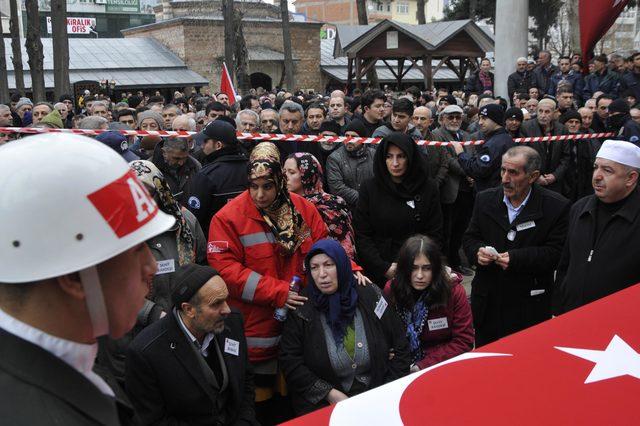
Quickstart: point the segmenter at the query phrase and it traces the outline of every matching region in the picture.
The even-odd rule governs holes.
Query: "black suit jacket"
[[[0,423],[13,426],[28,425],[59,425],[63,426],[86,425],[120,425],[115,400],[101,392],[95,385],[65,362],[43,349],[0,329]]]
[[[477,265],[476,273],[472,283],[471,303],[476,334],[476,345],[480,346],[550,318],[554,272],[559,262],[568,227],[569,201],[561,195],[534,184],[529,200],[512,223],[509,222],[507,209],[503,201],[504,192],[502,187],[486,190],[477,195],[472,218],[463,239],[464,250],[469,261]],[[480,247],[493,246],[499,253],[509,252],[509,267],[505,270],[494,263],[484,266],[477,264],[477,253]],[[515,231],[511,240],[508,236],[511,231]]]
[[[255,424],[253,375],[249,365],[247,347],[243,329],[243,321],[239,312],[233,311],[225,321],[225,330],[215,338],[223,354],[230,381],[226,390],[228,397],[222,414],[216,410],[216,403],[220,392],[207,382],[191,343],[185,335],[173,314],[169,314],[159,321],[146,328],[134,339],[127,353],[126,374],[126,389],[135,408],[141,424],[166,425],[215,425],[221,422],[220,415],[225,414],[225,421],[221,424]],[[239,342],[239,355],[235,355],[224,352],[226,337]],[[213,345],[210,349],[210,356],[216,356]]]

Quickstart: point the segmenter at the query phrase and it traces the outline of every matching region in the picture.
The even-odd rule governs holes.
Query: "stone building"
[[[125,38],[138,37],[150,37],[156,40],[176,54],[192,70],[209,79],[212,91],[216,91],[220,86],[220,78],[224,55],[224,23],[220,10],[220,2],[180,1],[166,1],[154,8],[156,15],[157,23],[127,29],[122,31]],[[278,8],[262,2],[236,2],[236,7],[240,7],[244,12],[243,29],[248,52],[248,72],[251,78],[252,87],[260,86],[269,89],[282,85],[284,60],[281,22]],[[320,64],[320,30],[323,23],[315,22],[291,22],[291,38],[296,88],[320,91],[322,87]]]

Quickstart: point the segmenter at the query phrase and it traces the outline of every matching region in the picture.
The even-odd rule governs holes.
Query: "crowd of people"
[[[345,399],[492,342],[635,284],[640,278],[636,237],[640,237],[640,56],[597,55],[586,78],[580,56],[558,58],[556,67],[549,52],[541,51],[536,62],[520,57],[507,81],[495,81],[487,58],[458,91],[407,89],[332,91],[326,95],[257,89],[235,101],[224,94],[174,94],[173,99],[125,92],[119,102],[87,92],[79,100],[65,95],[54,105],[17,95],[0,108],[0,127],[104,129],[95,139],[61,133],[30,136],[10,132],[1,136],[0,179],[4,194],[0,216],[0,233],[7,240],[0,252],[7,265],[0,270],[0,381],[11,404],[0,405],[7,422],[56,418],[62,424],[274,424]],[[237,132],[382,138],[376,145],[349,138],[345,143],[243,140]],[[516,144],[514,137],[612,133],[612,137]],[[126,136],[120,130],[189,130],[190,137]],[[509,100],[495,96],[496,85],[506,86]],[[418,140],[449,142],[441,147],[416,144]],[[472,280],[469,296],[461,283],[466,277]],[[468,140],[484,140],[480,145],[465,145]]]

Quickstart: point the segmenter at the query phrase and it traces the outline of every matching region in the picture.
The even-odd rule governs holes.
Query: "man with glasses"
[[[596,108],[591,127],[596,132],[606,132],[606,122],[609,116],[609,105],[613,102],[614,98],[609,95],[603,94],[596,98]]]
[[[462,237],[471,217],[474,199],[473,180],[465,172],[459,163],[453,147],[447,147],[432,147],[444,152],[447,164],[446,173],[440,187],[440,198],[443,215],[443,229],[445,245],[443,250],[447,257],[449,264],[453,269],[466,275],[473,272],[462,264],[459,252],[462,242]],[[439,117],[440,126],[432,132],[431,140],[438,141],[465,141],[470,140],[470,134],[461,129],[463,117],[463,111],[458,105],[449,105],[442,110]],[[468,151],[467,146],[462,149]]]

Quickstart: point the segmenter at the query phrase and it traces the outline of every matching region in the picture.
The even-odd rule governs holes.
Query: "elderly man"
[[[190,183],[195,175],[201,168],[200,163],[189,155],[189,142],[181,138],[171,138],[160,142],[155,147],[151,161],[155,164],[165,177],[175,199],[182,205],[186,207],[190,195],[189,191]]]
[[[590,108],[582,107],[577,111],[581,118],[581,122],[580,133],[588,133],[592,132],[591,126],[593,119],[593,112]]]
[[[551,298],[554,274],[566,235],[568,223],[569,201],[560,195],[535,184],[540,174],[541,159],[536,150],[526,146],[517,146],[509,149],[502,157],[501,172],[501,185],[478,194],[469,226],[464,236],[464,247],[467,257],[478,266],[472,283],[471,302],[476,333],[476,346],[481,346],[551,318]]]
[[[37,124],[41,122],[43,118],[49,114],[53,111],[53,107],[50,103],[46,102],[38,102],[33,106],[32,113],[33,124]]]
[[[248,362],[246,341],[243,330],[242,316],[238,311],[230,309],[227,303],[228,291],[225,283],[216,270],[206,266],[188,264],[180,267],[176,274],[177,287],[172,296],[174,307],[173,311],[141,332],[133,341],[127,355],[126,386],[141,425],[172,424],[209,425],[255,425],[253,374]]]
[[[279,133],[279,116],[278,112],[273,109],[264,109],[260,114],[260,128],[261,132],[268,133]]]
[[[209,226],[212,218],[225,204],[246,189],[248,183],[246,177],[247,157],[242,154],[234,128],[228,123],[216,120],[207,125],[201,133],[204,140],[201,153],[203,160],[203,168],[195,175],[191,184],[191,195],[188,201],[188,208],[197,218],[205,234],[208,235]]]
[[[82,136],[66,134],[47,134],[27,137],[0,150],[0,185],[11,197],[11,208],[0,208],[0,234],[9,242],[0,248],[3,265],[0,271],[0,415],[4,424],[51,425],[120,425],[113,387],[93,371],[100,336],[120,339],[130,330],[148,292],[148,283],[157,271],[157,265],[145,241],[166,231],[174,225],[174,218],[162,212],[130,171],[126,162],[110,148]]]
[[[164,123],[164,128],[167,130],[174,130],[172,126],[173,122],[175,118],[182,114],[180,110],[177,105],[172,104],[168,104],[163,107],[161,115],[162,114],[163,119]]]
[[[94,116],[99,116],[104,118],[110,121],[111,116],[109,110],[107,102],[97,100],[92,103],[89,109],[89,115]]]
[[[19,99],[19,100],[16,104],[15,109],[20,119],[24,121],[24,117],[26,112],[31,112],[33,108],[33,103],[29,98],[23,97]]]
[[[570,144],[565,142],[555,141],[548,142],[536,142],[530,145],[541,155],[542,165],[540,171],[539,184],[557,192],[562,192],[563,188],[563,178],[570,164]],[[521,133],[523,137],[549,136],[564,135],[568,133],[565,127],[554,119],[556,108],[556,103],[551,99],[545,98],[538,103],[537,114],[536,118],[528,121],[521,126]]]
[[[186,114],[182,114],[173,119],[172,123],[170,128],[175,131],[179,131],[196,132],[196,123],[195,119]],[[193,136],[185,137],[189,145],[189,152],[193,153],[195,149],[195,141]]]
[[[58,110],[59,112],[65,128],[71,128],[71,124],[72,124],[71,118],[70,111],[66,103],[62,102],[57,102],[59,103],[54,104],[54,109]]]
[[[576,202],[571,209],[569,222],[569,231],[558,268],[554,293],[554,314],[557,315],[576,308],[637,283],[640,276],[640,247],[638,243],[640,236],[640,194],[638,188],[638,179],[640,171],[640,148],[630,142],[606,140],[598,152],[594,165],[592,181],[595,194],[583,198]]]
[[[481,108],[479,114],[479,127],[485,138],[485,142],[473,154],[465,151],[461,143],[457,142],[452,143],[459,162],[466,175],[474,180],[476,191],[480,191],[498,186],[500,182],[500,163],[502,155],[514,144],[513,140],[504,128],[504,112],[501,106],[494,104],[488,104]]]
[[[527,69],[527,58],[521,57],[516,60],[516,71],[509,75],[507,82],[508,93],[511,104],[514,105],[514,94],[528,94],[529,88],[532,84],[532,74]]]
[[[255,133],[260,131],[259,122],[260,121],[259,114],[255,111],[251,109],[244,109],[237,114],[236,119],[236,125],[239,132],[246,133]]]
[[[533,72],[534,86],[538,88],[543,94],[549,93],[551,82],[551,78],[559,69],[551,63],[551,52],[544,50],[539,52],[537,65]]]
[[[108,129],[109,123],[105,118],[98,116],[90,116],[82,119],[78,124],[78,129],[97,130],[99,129],[104,130]]]
[[[571,200],[575,201],[585,196],[593,194],[593,189],[591,183],[594,162],[598,151],[601,145],[601,141],[597,139],[585,139],[587,140],[571,141],[570,144],[571,148],[570,165],[565,176],[564,195]],[[561,116],[560,122],[564,124],[569,134],[588,133],[590,129],[582,130],[582,117],[580,113],[573,110],[570,110]]]
[[[446,162],[444,168],[444,175],[440,184],[440,198],[443,214],[444,252],[447,257],[449,265],[455,270],[467,274],[472,272],[463,266],[459,253],[462,241],[462,236],[469,222],[474,201],[473,180],[467,176],[464,170],[458,161],[454,148],[450,146],[446,147],[429,147],[428,160],[432,163],[436,161],[429,158],[440,157]],[[449,142],[454,141],[460,142],[470,140],[470,134],[461,129],[463,118],[463,111],[458,105],[449,105],[440,114],[440,126],[432,132],[432,140]],[[438,182],[438,174],[430,170]]]
[[[0,127],[11,127],[13,124],[13,118],[12,116],[10,107],[6,105],[2,104],[0,104]]]
[[[301,134],[304,122],[305,115],[302,106],[295,102],[289,100],[284,102],[279,111],[279,129],[282,134]],[[285,158],[289,155],[296,152],[306,152],[305,148],[307,148],[312,142],[305,143],[292,141],[278,141],[276,144],[281,154],[281,158]]]

